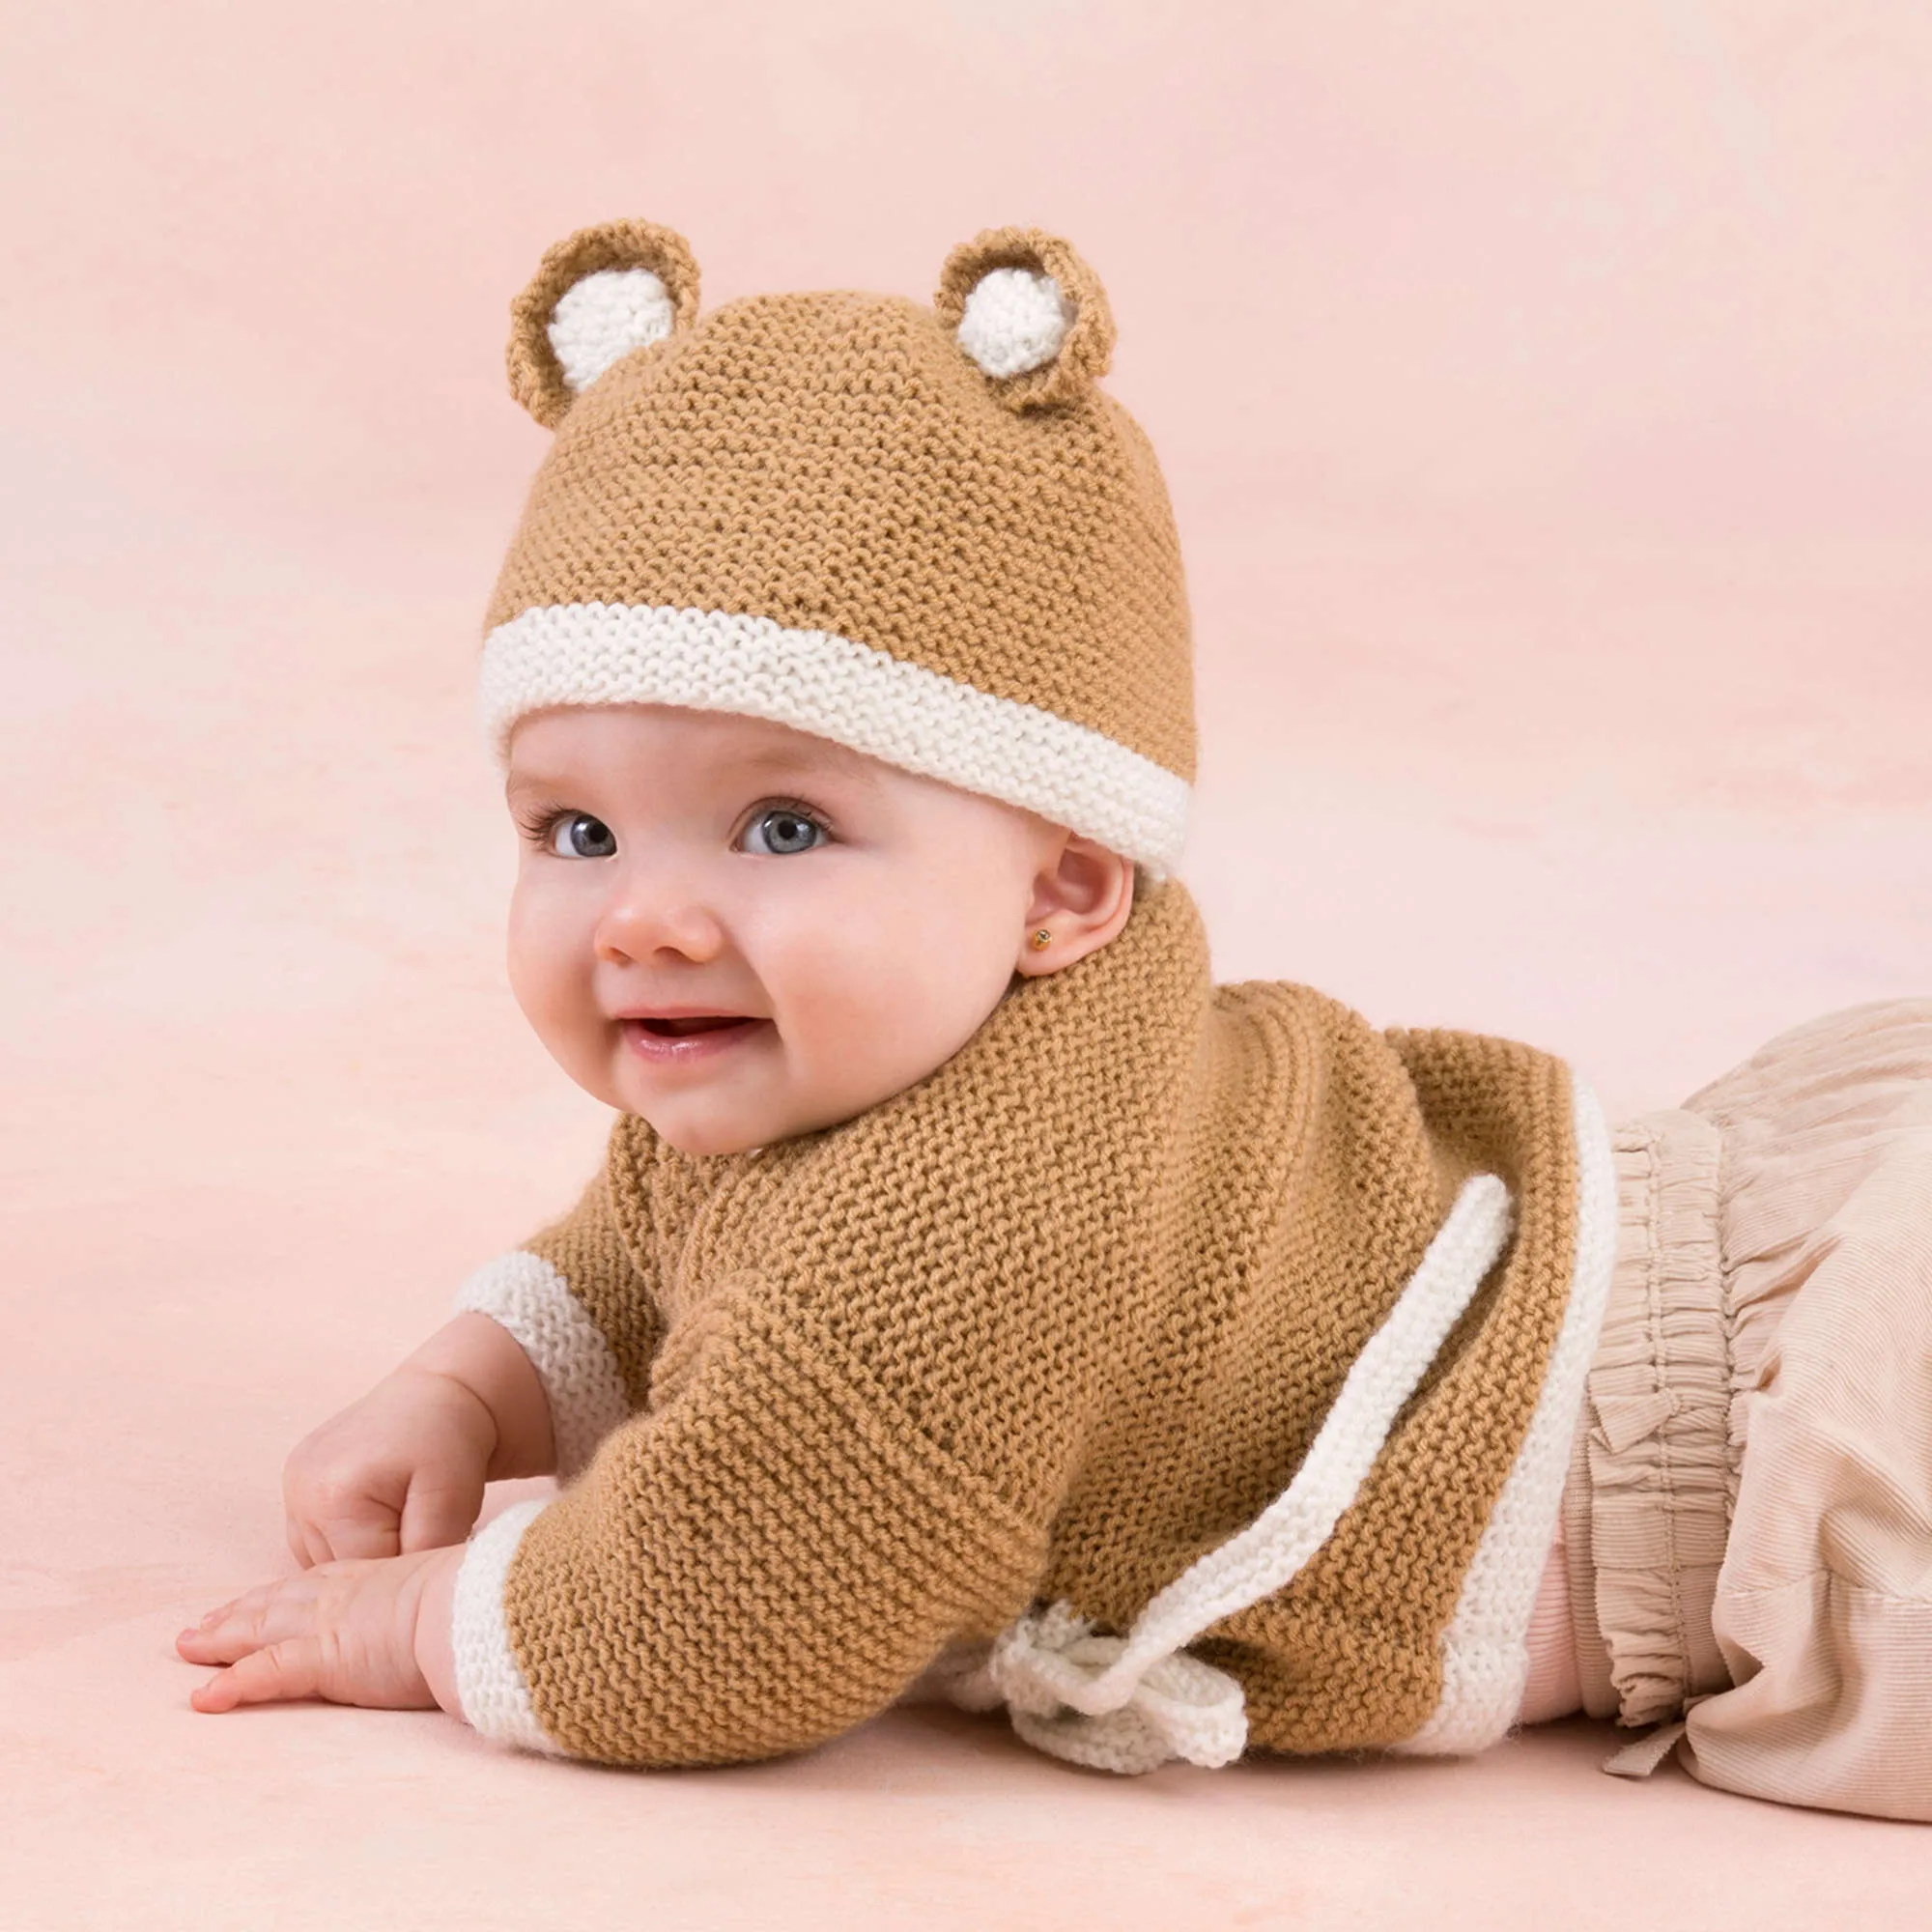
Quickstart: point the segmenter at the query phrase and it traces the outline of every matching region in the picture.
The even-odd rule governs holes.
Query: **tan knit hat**
[[[584,229],[551,249],[515,306],[508,363],[515,396],[554,434],[487,611],[482,711],[499,759],[518,717],[549,705],[654,702],[757,715],[1044,815],[1165,875],[1182,843],[1195,759],[1189,625],[1177,536],[1156,460],[1139,426],[1094,384],[1107,367],[1115,330],[1100,282],[1066,242],[1034,230],[992,229],[952,252],[931,309],[897,297],[840,291],[749,297],[698,318],[696,264],[682,237],[628,219]]]

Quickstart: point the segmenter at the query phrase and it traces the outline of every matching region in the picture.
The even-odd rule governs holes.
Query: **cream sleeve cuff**
[[[470,1539],[455,1580],[451,1646],[457,1689],[465,1720],[479,1733],[499,1742],[554,1755],[566,1755],[544,1732],[535,1716],[528,1688],[511,1643],[503,1609],[506,1577],[514,1553],[529,1521],[548,1504],[540,1499],[511,1505]]]
[[[452,1312],[481,1312],[500,1323],[522,1346],[538,1372],[548,1397],[556,1454],[556,1476],[564,1482],[587,1465],[602,1438],[629,1416],[630,1401],[616,1359],[605,1338],[555,1266],[536,1255],[517,1249],[482,1264],[459,1288]]]

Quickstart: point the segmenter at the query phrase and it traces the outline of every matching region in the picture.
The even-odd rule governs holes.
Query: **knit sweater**
[[[1327,1465],[1350,1371],[1387,1327],[1471,1176],[1498,1176],[1513,1206],[1506,1248],[1395,1397],[1292,1581],[1207,1624],[1181,1661],[1237,1688],[1249,1743],[1283,1751],[1479,1748],[1508,1728],[1523,1685],[1526,1631],[1606,1283],[1614,1221],[1602,1116],[1562,1062],[1519,1043],[1456,1032],[1380,1032],[1332,998],[1288,982],[1213,985],[1198,913],[1174,881],[1146,896],[1115,942],[1062,973],[1019,981],[971,1040],[930,1077],[846,1123],[737,1156],[686,1156],[630,1115],[614,1123],[607,1164],[571,1213],[471,1277],[457,1301],[500,1320],[528,1350],[550,1396],[563,1487],[554,1500],[513,1507],[473,1537],[457,1581],[454,1642],[464,1714],[481,1731],[529,1747],[610,1763],[666,1766],[764,1758],[827,1741],[880,1711],[948,1658],[978,1658],[1041,1605],[1065,1605],[1077,1632],[1120,1633],[1274,1505],[1304,1466]]]

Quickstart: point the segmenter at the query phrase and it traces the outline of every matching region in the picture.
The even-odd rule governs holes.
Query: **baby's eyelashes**
[[[615,837],[602,821],[583,811],[563,810],[550,812],[538,818],[519,821],[524,837],[540,849],[559,858],[597,858],[614,855],[616,848]]]
[[[740,849],[760,856],[788,856],[807,851],[831,840],[830,830],[821,817],[809,808],[789,803],[762,806],[756,810],[737,840]]]

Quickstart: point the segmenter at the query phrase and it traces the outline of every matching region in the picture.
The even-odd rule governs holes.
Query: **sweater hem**
[[[1573,1069],[1570,1074],[1578,1181],[1572,1288],[1529,1429],[1480,1542],[1452,1619],[1441,1639],[1442,1693],[1435,1712],[1412,1736],[1392,1747],[1404,1754],[1467,1754],[1486,1748],[1507,1735],[1520,1714],[1529,1672],[1528,1627],[1545,1565],[1553,1543],[1572,1440],[1596,1341],[1604,1319],[1617,1249],[1618,1198],[1608,1127],[1594,1093]]]

